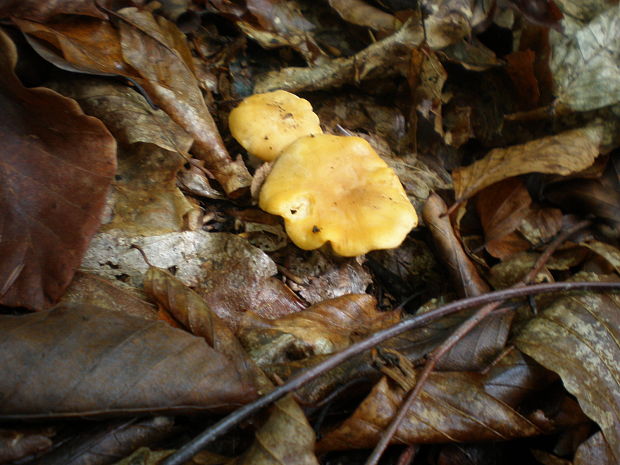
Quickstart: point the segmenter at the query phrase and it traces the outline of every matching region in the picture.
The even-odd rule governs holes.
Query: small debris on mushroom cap
[[[311,250],[330,242],[335,253],[344,256],[355,256],[364,254],[371,250],[393,248],[399,246],[411,229],[417,225],[417,215],[396,175],[365,140],[358,137],[323,135],[302,137],[287,147],[277,159],[260,192],[259,205],[264,211],[282,216],[285,221],[286,231],[293,242],[302,249]]]
[[[318,117],[312,110],[312,106],[308,101],[286,91],[279,90],[272,92],[253,95],[245,99],[231,113],[229,117],[229,127],[232,135],[249,153],[266,161],[270,161],[276,158],[283,149],[302,136],[322,133]]]

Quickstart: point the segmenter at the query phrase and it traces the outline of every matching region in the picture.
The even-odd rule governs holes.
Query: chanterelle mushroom
[[[253,95],[245,99],[229,115],[229,126],[232,136],[251,154],[266,161],[270,161],[276,158],[282,150],[300,137],[315,134],[322,134],[318,116],[312,110],[312,106],[308,101],[286,91],[280,90],[272,92]]]
[[[310,250],[320,247],[326,242],[330,242],[335,253],[344,256],[357,256],[372,250],[398,247],[411,229],[417,225],[417,215],[394,171],[380,158],[369,144],[362,138],[327,135],[301,137],[285,149],[277,159],[259,194],[259,205],[264,211],[283,216],[287,233],[293,242],[302,249]]]

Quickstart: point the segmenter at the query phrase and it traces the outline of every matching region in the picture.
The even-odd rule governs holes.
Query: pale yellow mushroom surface
[[[379,156],[363,138],[327,135],[321,135],[302,137],[287,147],[277,159],[260,192],[259,205],[264,211],[284,217],[287,233],[293,242],[303,250],[317,249],[328,241],[336,254],[344,256],[359,256],[372,250],[393,248],[399,246],[412,228],[417,225],[417,215],[394,171]]]
[[[232,136],[251,154],[265,161],[270,161],[276,158],[283,149],[302,136],[322,133],[318,116],[313,112],[311,104],[306,100],[286,91],[280,90],[272,92],[252,95],[243,100],[229,115],[229,126]]]

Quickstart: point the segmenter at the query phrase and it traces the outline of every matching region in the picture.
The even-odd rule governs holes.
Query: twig
[[[502,301],[495,302],[485,305],[460,325],[442,344],[432,351],[424,366],[415,386],[409,393],[405,400],[401,405],[397,414],[386,428],[372,453],[366,461],[366,465],[376,465],[378,461],[407,414],[413,403],[424,386],[431,373],[440,359],[485,318],[504,302]],[[574,233],[590,225],[590,221],[586,220],[578,223],[558,235],[547,247],[538,259],[529,273],[519,282],[514,285],[511,289],[523,288],[535,279],[538,273],[558,247]]]
[[[523,296],[552,292],[578,290],[603,291],[620,290],[620,282],[563,282],[536,285],[498,291],[459,300],[425,313],[403,321],[391,327],[376,333],[364,340],[352,345],[340,352],[333,355],[328,359],[300,373],[272,391],[253,402],[238,409],[204,431],[176,452],[164,460],[160,465],[182,465],[212,441],[224,434],[238,423],[268,405],[322,374],[334,368],[344,361],[391,338],[411,329],[423,326],[437,319],[460,311],[469,308]]]

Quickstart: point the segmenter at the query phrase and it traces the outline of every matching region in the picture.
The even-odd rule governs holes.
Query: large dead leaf
[[[133,243],[142,248],[152,265],[165,269],[174,268],[176,277],[186,285],[195,289],[206,301],[209,306],[235,330],[243,311],[252,310],[264,317],[274,318],[301,310],[306,306],[283,282],[273,277],[278,272],[275,263],[263,252],[242,238],[228,233],[207,233],[203,231],[196,231],[145,237],[100,233],[95,236],[83,262],[83,267],[109,278],[122,278],[135,286],[140,286],[148,266],[138,251],[132,247]]]
[[[251,177],[241,160],[233,162],[224,145],[214,121],[206,105],[193,70],[192,57],[184,35],[174,24],[163,18],[154,16],[149,12],[128,8],[118,12],[127,20],[119,22],[123,59],[132,66],[142,79],[142,84],[155,102],[195,139],[193,151],[196,156],[205,161],[207,167],[228,194],[237,194],[250,186]]]
[[[551,33],[552,57],[550,65],[553,76],[558,103],[575,111],[587,111],[618,103],[620,98],[620,6],[615,5],[609,7],[581,28],[568,34],[556,32]]]
[[[17,59],[15,47],[8,37],[0,30],[0,126],[2,133],[2,154],[0,162],[0,176],[3,180],[0,189],[0,208],[2,215],[0,222],[0,257],[0,301],[6,305],[43,309],[57,301],[68,284],[99,224],[106,194],[115,169],[115,141],[102,123],[97,119],[84,115],[76,102],[48,89],[29,89],[23,86],[12,71]]]
[[[453,171],[454,190],[457,201],[466,200],[484,188],[504,179],[533,172],[567,175],[582,170],[590,166],[598,155],[602,136],[602,128],[598,126],[593,126],[567,131],[559,134],[542,138],[520,145],[492,150],[482,159],[466,167],[459,168]]]
[[[254,386],[243,383],[240,375],[225,357],[211,348],[201,339],[159,321],[150,321],[86,305],[82,306],[60,306],[50,311],[20,316],[0,316],[0,365],[4,367],[5,374],[0,381],[0,390],[4,393],[0,406],[0,418],[32,418],[62,416],[76,416],[163,411],[190,411],[212,409],[230,409],[251,400],[255,395]]]
[[[589,293],[555,296],[539,316],[530,321],[519,334],[516,340],[517,346],[544,366],[560,375],[567,390],[576,397],[585,413],[599,425],[610,447],[615,462],[620,462],[620,386],[620,298],[617,294]],[[590,280],[597,281],[606,279],[595,275],[586,275]]]
[[[542,433],[542,428],[514,408],[547,377],[536,367],[515,353],[503,360],[486,375],[468,372],[439,372],[433,373],[394,436],[393,443],[415,444],[433,442],[504,440],[517,437],[525,437]],[[383,430],[397,411],[404,397],[404,392],[401,388],[383,378],[353,414],[336,429],[325,436],[317,445],[319,450],[331,450],[355,448],[367,448],[376,443]]]

